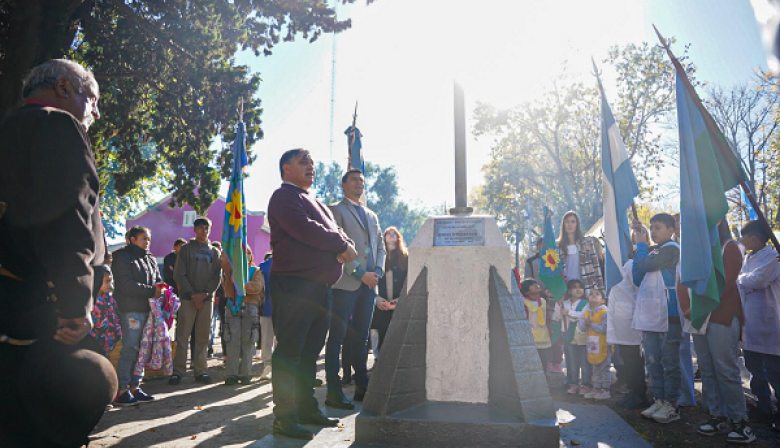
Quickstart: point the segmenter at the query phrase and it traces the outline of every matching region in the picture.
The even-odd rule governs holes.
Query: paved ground
[[[220,358],[209,359],[209,373],[215,380],[214,384],[204,385],[194,382],[192,376],[185,377],[180,386],[169,386],[166,380],[152,380],[143,384],[143,389],[156,397],[156,401],[135,407],[118,408],[107,412],[93,433],[91,447],[137,448],[142,447],[248,447],[256,448],[354,447],[354,421],[360,407],[353,411],[342,411],[323,407],[325,414],[343,419],[339,428],[309,428],[317,432],[315,440],[307,443],[284,438],[276,438],[271,435],[272,415],[271,382],[256,380],[251,385],[223,386],[224,369]],[[585,448],[611,446],[616,447],[627,446],[641,448],[648,445],[622,418],[605,406],[583,403],[556,403],[561,429],[561,447],[576,446]],[[323,386],[315,391],[318,398],[323,404],[326,390]],[[324,380],[324,359],[319,360],[318,377]],[[261,364],[256,360],[254,368],[255,375],[261,372]],[[344,392],[351,397],[354,387],[347,386]],[[373,364],[373,356],[369,355],[369,365]]]

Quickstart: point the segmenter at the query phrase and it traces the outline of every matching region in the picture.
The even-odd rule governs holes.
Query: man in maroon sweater
[[[338,426],[338,420],[325,417],[320,410],[314,392],[316,361],[324,345],[329,325],[328,317],[332,302],[331,287],[342,275],[342,264],[354,260],[357,256],[353,243],[337,225],[329,209],[307,191],[313,183],[315,174],[314,163],[308,151],[294,148],[284,153],[279,161],[283,183],[270,198],[268,213],[274,262],[271,268],[269,289],[273,302],[273,323],[278,344],[272,358],[274,373],[272,380],[273,388],[274,414],[273,433],[300,439],[313,439],[313,434],[299,423],[326,426]]]

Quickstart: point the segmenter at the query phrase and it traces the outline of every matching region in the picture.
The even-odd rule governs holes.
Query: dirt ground
[[[579,403],[588,402],[606,405],[633,427],[639,434],[656,448],[677,447],[685,447],[700,448],[736,446],[726,443],[726,433],[710,437],[702,436],[696,433],[696,429],[707,421],[710,414],[702,406],[681,408],[681,420],[667,424],[659,424],[640,415],[641,410],[630,411],[622,408],[616,404],[624,396],[613,391],[611,399],[601,401],[587,400],[578,395],[568,395],[564,388],[551,388],[552,401]],[[752,424],[758,440],[749,446],[758,448],[780,447],[780,433],[774,432],[769,425]],[[748,398],[748,409],[752,408],[754,402],[749,388],[747,372],[743,372],[743,387]],[[702,405],[701,396],[701,382],[695,382],[697,404]]]

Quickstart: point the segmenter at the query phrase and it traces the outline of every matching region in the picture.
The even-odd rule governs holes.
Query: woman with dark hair
[[[582,232],[580,219],[576,211],[569,211],[564,214],[561,224],[559,236],[557,243],[559,250],[563,272],[567,280],[578,279],[584,283],[586,297],[594,289],[598,289],[604,292],[604,282],[603,273],[601,268],[604,256],[601,244],[593,237],[585,237]]]
[[[376,298],[376,308],[374,314],[372,327],[378,330],[379,338],[376,356],[377,358],[382,346],[400,294],[408,273],[408,251],[403,237],[397,227],[391,226],[384,231],[384,240],[387,253],[384,276],[378,282],[379,293]]]

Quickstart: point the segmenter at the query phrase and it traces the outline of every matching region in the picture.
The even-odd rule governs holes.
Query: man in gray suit
[[[367,357],[367,344],[378,282],[383,273],[386,253],[380,225],[376,214],[359,203],[364,190],[364,177],[360,169],[352,169],[343,176],[341,185],[344,192],[344,199],[335,205],[330,206],[336,222],[347,235],[354,241],[358,257],[354,261],[345,264],[342,278],[332,287],[333,299],[328,340],[326,346],[326,370],[328,391],[325,405],[341,409],[354,409],[354,404],[345,397],[339,377],[339,355],[346,333],[350,330],[351,337],[347,339],[355,372],[354,378],[356,385],[354,401],[362,401],[368,384],[366,361]]]

